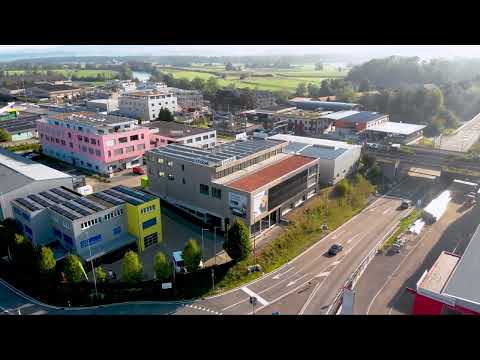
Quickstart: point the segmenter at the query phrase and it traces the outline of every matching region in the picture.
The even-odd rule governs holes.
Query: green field
[[[208,66],[194,65],[185,70],[175,69],[167,67],[160,67],[161,71],[165,73],[169,73],[178,79],[184,78],[190,81],[197,77],[202,79],[207,80],[211,77],[217,77],[220,86],[226,86],[233,83],[237,88],[246,88],[275,91],[282,90],[286,90],[290,92],[294,92],[300,83],[312,83],[320,85],[321,81],[331,78],[341,78],[347,75],[346,69],[339,72],[336,68],[325,66],[324,70],[319,71],[315,71],[313,65],[309,66],[308,65],[294,69],[257,69],[247,70],[250,74],[258,76],[250,76],[244,79],[240,80],[239,71],[229,72],[224,70],[224,66]],[[220,72],[226,75],[226,80],[214,74]],[[257,75],[265,75],[268,74],[273,75],[262,77]],[[212,73],[205,72],[210,70]]]
[[[103,74],[105,77],[110,79],[115,77],[119,73],[112,70],[104,70],[100,69],[92,70],[80,70],[58,69],[54,69],[53,72],[64,75],[64,76],[69,77],[72,75],[76,75],[78,77],[95,77],[99,74]],[[21,75],[25,73],[25,70],[9,70],[5,72],[9,75]],[[44,74],[47,72],[44,70],[39,72]]]

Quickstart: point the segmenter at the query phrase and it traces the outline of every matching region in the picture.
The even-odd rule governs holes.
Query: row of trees
[[[349,102],[353,102],[357,100],[357,96],[354,88],[352,83],[343,79],[326,79],[321,82],[320,87],[316,84],[312,83],[300,83],[297,87],[295,94],[297,96],[321,97],[332,96],[336,96],[338,100],[343,101]]]

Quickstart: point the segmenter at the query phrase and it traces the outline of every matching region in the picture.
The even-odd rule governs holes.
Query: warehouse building
[[[284,153],[306,156],[318,159],[319,171],[319,181],[323,184],[333,185],[355,171],[359,163],[361,152],[361,145],[352,145],[345,142],[328,140],[282,134],[278,134],[268,138],[272,140],[286,141],[289,144],[283,150]]]
[[[0,128],[4,130],[11,135],[11,141],[21,141],[39,137],[36,126],[36,121],[40,119],[40,115],[35,114],[15,112],[9,120],[0,120]]]
[[[67,174],[30,160],[4,149],[0,149],[0,220],[7,218],[13,218],[13,213],[11,204],[13,199],[54,187],[59,186],[64,186],[69,188],[73,188],[73,181],[71,176]]]
[[[209,128],[199,128],[173,122],[159,121],[153,121],[142,125],[150,130],[150,140],[151,148],[162,147],[172,143],[183,144],[200,148],[207,148],[214,147],[216,143],[216,130]]]
[[[338,112],[338,111],[359,110],[362,108],[362,105],[353,103],[349,103],[329,101],[320,101],[313,99],[298,98],[294,98],[289,101],[289,103],[295,106],[300,109],[307,110],[333,111]]]
[[[57,260],[63,257],[68,253],[78,254],[84,261],[97,258],[118,249],[136,244],[138,250],[142,251],[147,247],[162,240],[160,209],[159,199],[147,193],[122,186],[116,186],[110,189],[84,197],[65,187],[56,187],[37,193],[32,193],[12,201],[13,212],[19,229],[26,237],[36,245],[41,246],[47,245],[53,248]]]
[[[370,127],[366,129],[366,136],[368,141],[376,142],[387,139],[393,143],[410,144],[419,141],[423,136],[423,130],[427,125],[421,125],[386,121]]]
[[[306,156],[283,153],[283,149],[287,146],[287,142],[275,140],[254,140],[236,141],[220,145],[210,149],[197,149],[183,145],[172,144],[162,148],[153,149],[145,154],[149,178],[148,190],[162,199],[188,213],[212,227],[216,227],[225,230],[235,217],[242,219],[250,228],[252,233],[258,233],[278,223],[281,216],[316,194],[318,190],[318,159]]]
[[[461,257],[457,255],[443,251],[430,269],[425,271],[417,283],[416,289],[407,289],[415,295],[415,297],[412,311],[414,315],[436,315],[449,314],[480,315],[480,284],[478,281],[478,275],[480,268],[479,258],[480,254],[480,228],[479,226],[471,239],[464,253]]]

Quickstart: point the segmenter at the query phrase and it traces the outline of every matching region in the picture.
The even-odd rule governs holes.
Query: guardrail
[[[347,280],[337,294],[329,308],[327,310],[326,315],[338,315],[341,310],[344,289],[352,290],[367,267],[377,253],[379,248],[382,246],[385,241],[389,237],[395,232],[399,225],[397,223],[393,228],[389,230],[385,236],[375,245],[369,253],[362,261],[359,265],[351,274]],[[409,210],[406,216],[408,216],[413,210],[413,208]]]

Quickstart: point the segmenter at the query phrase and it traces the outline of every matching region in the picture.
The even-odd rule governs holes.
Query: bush
[[[347,195],[348,192],[349,194],[350,189],[350,185],[348,181],[349,180],[344,179],[339,182],[336,185],[334,189],[334,192],[335,196],[339,197],[343,197]]]
[[[83,267],[80,260],[78,256],[69,253],[65,260],[64,273],[67,281],[74,283],[78,283],[82,281],[84,277],[84,272]]]
[[[16,265],[27,270],[33,270],[32,264],[33,265],[37,263],[37,253],[35,248],[33,244],[22,235],[18,234],[15,234],[14,243],[13,254],[13,259]]]
[[[168,261],[164,253],[160,252],[158,252],[155,257],[154,262],[154,269],[156,276],[157,280],[163,281],[167,280],[171,277],[172,273],[172,267]]]
[[[251,254],[252,250],[250,239],[250,233],[248,228],[243,222],[236,218],[232,225],[228,230],[227,235],[227,239],[224,243],[223,247],[229,256],[236,262],[241,261],[247,258]]]
[[[125,253],[123,260],[122,268],[123,274],[123,280],[130,284],[134,284],[139,282],[143,280],[143,265],[140,260],[138,254],[130,250]]]
[[[107,274],[104,269],[100,266],[95,269],[96,281],[99,283],[106,283],[108,280]]]
[[[49,247],[42,247],[40,251],[39,258],[39,270],[41,274],[46,275],[51,275],[55,272],[56,263],[53,252]]]
[[[197,241],[191,237],[188,241],[183,250],[182,255],[184,262],[186,268],[188,272],[193,272],[199,269],[200,261],[201,261],[202,253]]]

